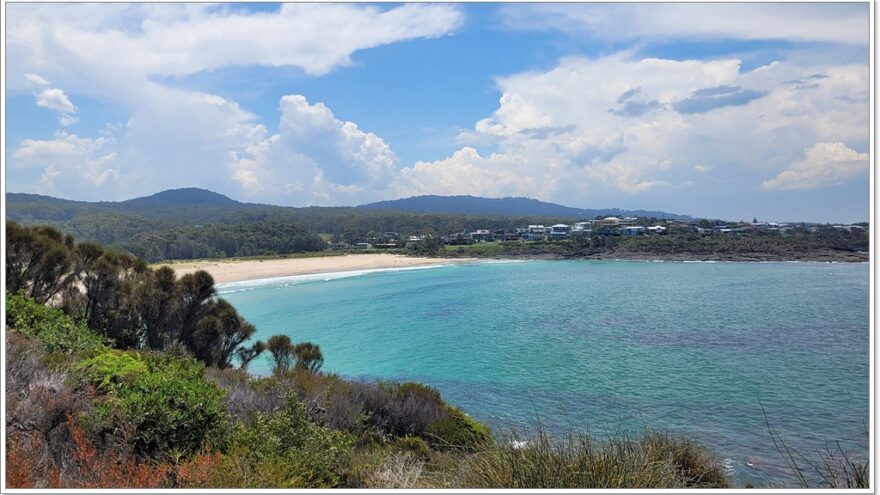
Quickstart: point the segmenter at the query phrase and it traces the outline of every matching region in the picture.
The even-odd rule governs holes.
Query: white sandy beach
[[[216,283],[226,283],[277,277],[363,270],[425,266],[467,262],[473,260],[461,259],[414,257],[390,254],[350,254],[348,255],[278,259],[252,260],[205,260],[167,263],[159,264],[172,267],[179,276],[199,270],[204,270],[211,274]]]

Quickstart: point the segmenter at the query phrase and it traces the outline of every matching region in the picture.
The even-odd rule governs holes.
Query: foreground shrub
[[[170,469],[167,465],[139,461],[126,449],[117,446],[98,450],[79,426],[69,416],[66,423],[70,446],[70,454],[61,461],[54,461],[45,454],[45,449],[36,431],[29,437],[20,433],[10,435],[7,445],[7,473],[6,488],[155,488],[171,486]]]
[[[103,339],[88,329],[85,325],[78,323],[58,309],[51,308],[23,296],[6,292],[6,326],[27,337],[33,338],[41,342],[49,353],[57,353],[72,354],[76,353],[91,354],[101,351],[105,348]]]
[[[502,443],[486,444],[482,450],[466,458],[461,467],[445,482],[450,486],[464,486],[478,488],[682,488],[690,487],[721,488],[728,486],[728,481],[720,464],[696,444],[663,435],[647,433],[637,440],[621,433],[602,443],[585,434],[571,434],[559,439],[551,440],[545,432],[540,432],[533,438],[522,442],[514,435]]]
[[[228,445],[222,455],[202,454],[183,466],[184,480],[193,486],[210,487],[267,488],[313,488],[342,486],[348,459],[352,452],[354,441],[350,435],[309,422],[302,404],[294,397],[290,397],[283,407],[271,414],[256,414],[251,421],[237,423],[232,431]]]
[[[157,456],[163,453],[174,452],[185,455],[197,452],[208,442],[222,444],[225,427],[225,412],[222,404],[223,392],[204,379],[204,366],[192,359],[152,354],[122,353],[113,350],[87,362],[86,369],[90,370],[92,383],[105,387],[107,394],[96,406],[105,434],[126,430],[137,454]]]
[[[430,424],[426,432],[428,440],[433,446],[443,449],[452,449],[475,450],[490,442],[492,438],[489,428],[485,425],[471,418],[455,407],[446,406],[446,417],[435,421]]]
[[[106,388],[114,384],[118,384],[128,379],[133,379],[138,376],[149,372],[146,362],[136,353],[112,350],[100,354],[90,359],[83,361],[78,367],[89,381],[100,387]]]

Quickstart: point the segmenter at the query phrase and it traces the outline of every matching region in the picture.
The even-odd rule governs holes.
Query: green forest
[[[121,202],[80,202],[28,194],[7,194],[7,217],[23,225],[48,225],[82,240],[95,242],[108,249],[129,254],[151,263],[168,260],[285,255],[328,250],[328,241],[349,243],[373,242],[385,232],[394,232],[404,239],[411,235],[424,236],[425,240],[399,253],[438,256],[589,258],[599,257],[626,258],[658,257],[733,260],[795,260],[866,261],[868,256],[869,234],[867,228],[846,230],[827,225],[797,226],[785,233],[760,231],[708,236],[698,234],[686,225],[679,224],[662,235],[622,236],[595,236],[591,239],[572,239],[549,242],[503,242],[441,246],[440,237],[460,232],[481,229],[510,231],[532,224],[568,223],[582,219],[533,216],[502,216],[420,213],[345,207],[315,207],[297,208],[241,203],[208,191],[193,189],[162,192],[153,196]],[[656,224],[658,219],[640,218],[639,224],[645,226]],[[694,225],[711,226],[711,221],[703,220]]]

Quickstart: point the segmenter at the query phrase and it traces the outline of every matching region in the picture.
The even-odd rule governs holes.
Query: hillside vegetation
[[[7,223],[6,366],[7,488],[37,488],[402,487],[726,487],[726,475],[711,455],[694,443],[652,433],[598,442],[585,435],[558,443],[540,432],[518,447],[442,399],[438,391],[422,384],[348,380],[321,371],[320,347],[310,343],[295,344],[285,335],[246,346],[254,328],[214,294],[213,283],[205,272],[178,277],[169,269],[151,270],[140,260],[74,240],[48,227],[29,228]],[[248,363],[267,352],[275,366],[271,376],[252,376],[247,371]]]
[[[594,258],[747,261],[805,260],[820,261],[868,261],[869,233],[863,230],[848,231],[827,226],[819,226],[813,231],[803,228],[795,229],[792,233],[756,232],[734,235],[703,235],[687,230],[675,230],[663,235],[621,236],[596,236],[591,239],[573,239],[549,242],[541,241],[486,242],[461,245],[427,245],[415,248],[423,254],[450,257],[525,258],[572,259]]]
[[[113,249],[126,252],[150,262],[168,260],[273,255],[320,251],[328,246],[319,234],[325,234],[331,239],[353,243],[365,241],[371,233],[396,232],[405,237],[412,234],[441,235],[476,228],[510,229],[531,223],[556,223],[567,218],[531,215],[499,216],[419,213],[344,207],[317,207],[297,208],[241,203],[210,191],[188,189],[166,192],[122,202],[80,202],[29,194],[7,194],[7,219],[26,225],[49,225],[82,240],[95,242]]]

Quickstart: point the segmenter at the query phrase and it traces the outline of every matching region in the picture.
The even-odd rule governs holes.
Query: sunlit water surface
[[[840,440],[858,456],[868,456],[869,264],[800,263],[675,263],[608,261],[526,261],[297,277],[221,286],[220,293],[258,328],[257,339],[285,332],[296,342],[311,341],[320,345],[325,357],[325,369],[351,377],[420,381],[439,388],[447,400],[497,429],[533,428],[537,420],[556,433],[582,428],[601,436],[614,428],[636,432],[645,425],[698,438],[719,456],[738,484],[792,483],[791,474],[769,437],[761,405],[773,426],[790,446],[809,454],[829,440]],[[267,359],[251,364],[252,371],[268,373]]]

